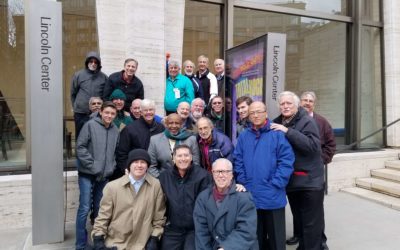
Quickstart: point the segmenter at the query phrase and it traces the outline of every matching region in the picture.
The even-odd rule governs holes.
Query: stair
[[[355,180],[356,187],[342,189],[342,191],[353,194],[357,196],[362,197],[392,208],[400,211],[400,160],[393,161],[385,161],[385,168],[379,169],[371,170],[371,177],[365,178],[359,178]]]

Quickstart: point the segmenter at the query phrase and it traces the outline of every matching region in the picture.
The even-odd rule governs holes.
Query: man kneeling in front
[[[249,192],[236,192],[235,188],[235,184],[233,180],[232,163],[228,160],[224,158],[219,158],[212,165],[212,174],[215,184],[211,187],[203,191],[197,198],[194,210],[195,238],[196,250],[255,250],[259,249],[258,245],[256,228],[257,222],[257,215],[255,206]]]
[[[103,197],[100,204],[100,210],[95,222],[92,233],[94,245],[94,249],[140,249],[153,250],[158,249],[159,241],[163,232],[163,228],[165,223],[165,198],[158,180],[147,173],[147,170],[150,163],[150,157],[146,151],[142,149],[135,149],[130,152],[128,156],[127,167],[129,174],[125,175],[118,179],[107,184],[103,191]]]

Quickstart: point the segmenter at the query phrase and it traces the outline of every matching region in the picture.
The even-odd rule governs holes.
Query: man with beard
[[[79,133],[85,122],[89,120],[90,112],[88,105],[89,101],[91,97],[103,97],[104,93],[103,91],[108,80],[107,76],[101,70],[101,61],[99,55],[95,52],[92,51],[87,54],[85,61],[85,68],[75,73],[72,79],[71,88],[71,101],[73,108],[74,113],[75,129],[75,135],[78,139]]]

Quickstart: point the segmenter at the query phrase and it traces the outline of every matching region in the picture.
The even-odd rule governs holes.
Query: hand
[[[146,244],[145,249],[146,250],[157,250],[159,249],[159,245],[160,241],[158,238],[159,237],[151,236],[150,237]]]
[[[246,192],[246,188],[242,185],[240,184],[236,184],[236,191],[239,192]],[[220,249],[222,249],[221,247]]]
[[[270,128],[277,131],[281,131],[285,133],[287,133],[288,129],[288,128],[280,124],[274,123],[273,122],[270,126]]]

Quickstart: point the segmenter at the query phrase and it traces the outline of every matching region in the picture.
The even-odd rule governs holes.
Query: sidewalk
[[[400,212],[346,193],[338,192],[331,192],[325,199],[326,234],[328,238],[328,245],[331,250],[394,250],[399,249],[400,243],[399,239],[400,219]],[[69,223],[66,227],[65,241],[62,243],[41,245],[32,247],[31,242],[31,235],[30,228],[19,229],[15,230],[0,231],[0,239],[1,249],[24,250],[45,250],[74,249],[74,225]],[[286,208],[286,219],[287,237],[292,236],[292,220],[289,207]],[[297,246],[288,246],[287,250],[294,250]]]

